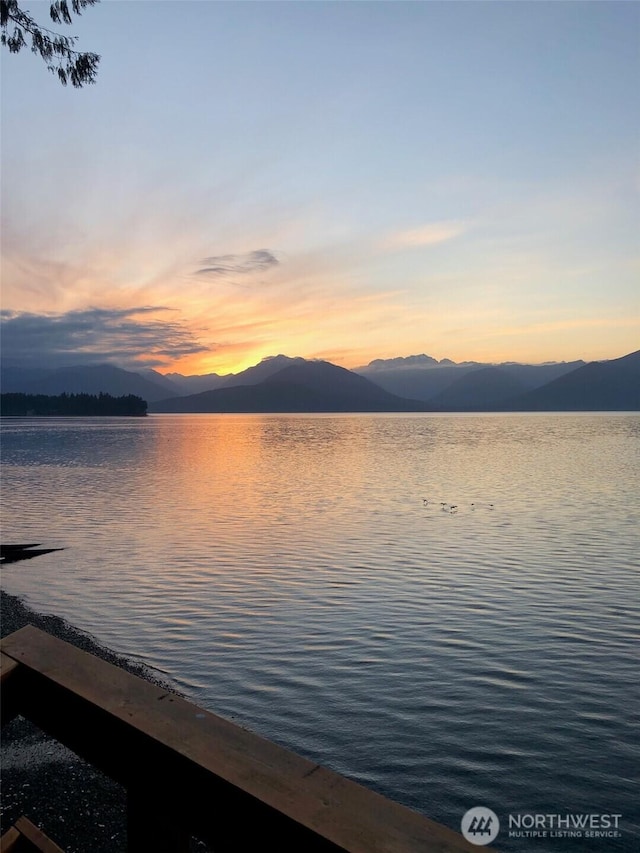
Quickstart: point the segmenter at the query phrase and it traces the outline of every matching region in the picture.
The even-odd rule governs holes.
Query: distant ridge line
[[[640,410],[640,350],[615,359],[592,362],[548,362],[534,366],[509,361],[498,365],[469,362],[456,364],[445,358],[439,362],[424,354],[370,362],[376,366],[349,370],[326,361],[280,355],[267,358],[238,374],[195,376],[171,375],[171,380],[150,370],[139,373],[106,364],[61,368],[1,366],[2,392],[52,395],[64,393],[106,393],[116,396],[133,394],[149,402],[149,412],[192,411],[268,412],[425,411],[636,411]]]

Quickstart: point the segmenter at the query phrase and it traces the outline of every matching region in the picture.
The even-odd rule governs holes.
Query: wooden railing
[[[361,853],[467,853],[478,850],[457,833],[350,780],[219,717],[171,693],[28,625],[2,641],[2,723],[20,714],[127,788],[127,832],[129,853],[185,853],[193,835],[211,846],[218,853],[260,853],[264,851],[303,853],[342,851]]]
[[[0,839],[0,853],[66,853],[62,849],[48,838],[43,832],[23,815],[16,822]]]

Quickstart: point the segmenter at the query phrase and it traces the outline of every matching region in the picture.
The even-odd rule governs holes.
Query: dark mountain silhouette
[[[513,363],[504,363],[497,366],[503,371],[520,381],[525,388],[529,390],[542,386],[585,365],[583,359],[571,362],[567,362],[532,365]]]
[[[139,375],[166,390],[167,394],[178,395],[184,394],[185,392],[180,385],[174,382],[166,376],[152,369],[139,371]]]
[[[385,391],[366,379],[348,370],[323,361],[311,362],[296,358],[293,363],[268,376],[261,382],[251,385],[236,385],[186,397],[164,400],[149,406],[152,412],[300,412],[419,411],[426,410],[426,406],[418,401],[402,399]]]
[[[2,366],[2,388],[4,392],[54,395],[62,393],[109,393],[115,396],[134,394],[151,402],[175,396],[181,396],[233,385],[249,385],[258,383],[287,366],[305,360],[278,355],[265,358],[258,364],[236,374],[219,375],[215,374],[185,376],[177,373],[163,375],[153,370],[144,370],[139,373],[122,369],[108,364],[88,366],[79,366],[51,369]]]
[[[488,365],[470,362],[456,365],[445,359],[439,362],[426,355],[372,362],[376,367],[349,371],[329,363],[279,355],[263,359],[259,364],[237,374],[195,376],[163,375],[145,370],[143,375],[107,364],[53,369],[18,367],[10,364],[2,366],[2,391],[17,393],[55,395],[64,393],[109,394],[113,396],[134,395],[149,401],[151,411],[233,412],[378,411],[485,410],[489,411],[640,410],[640,352],[605,362],[579,362],[526,365],[511,363]],[[195,388],[199,392],[180,397]]]
[[[214,373],[199,375],[184,375],[176,373],[165,374],[165,378],[171,381],[172,385],[179,389],[179,395],[193,394],[221,387],[228,377]]]
[[[43,368],[25,368],[5,362],[3,362],[0,371],[0,384],[4,393],[23,392],[28,384],[36,381],[44,377],[51,372],[51,369]]]
[[[200,392],[238,385],[251,385],[256,384],[277,372],[284,367],[297,361],[305,361],[300,358],[293,358],[283,355],[264,357],[258,364],[236,374],[219,375],[215,373],[203,375],[183,375],[174,373],[165,375],[176,386],[180,388],[183,395],[188,394],[192,395]]]
[[[545,385],[511,400],[506,400],[500,408],[505,410],[522,411],[640,411],[640,350],[619,358],[604,362],[592,362]]]
[[[265,380],[278,373],[284,368],[298,364],[307,364],[312,363],[300,357],[292,358],[281,354],[274,356],[270,356],[262,359],[258,364],[243,371],[237,374],[231,374],[223,378],[224,380],[224,387],[228,387],[242,385],[255,385]]]
[[[112,365],[78,366],[48,370],[35,379],[25,380],[16,374],[8,376],[9,382],[3,385],[3,391],[7,392],[11,391],[37,395],[58,395],[64,393],[109,394],[115,397],[133,395],[143,398],[149,402],[166,398],[169,394],[168,389],[134,372],[124,370]],[[22,383],[16,388],[17,382]],[[8,373],[14,369],[8,368]]]
[[[402,410],[411,410],[416,402],[388,393],[367,379],[358,375],[353,372],[325,361],[307,361],[300,359],[269,377],[263,384],[273,387],[289,384],[303,385],[319,393],[330,394],[335,398],[341,397],[346,403],[356,399],[360,405],[370,404],[374,406],[383,405],[387,411],[388,407],[402,404]]]
[[[482,408],[499,404],[506,400],[524,392],[526,388],[521,381],[498,367],[485,367],[467,373],[429,401],[431,405],[440,410],[464,410]]]
[[[526,365],[514,363],[495,365],[467,362],[455,365],[445,358],[439,363],[427,356],[414,356],[404,359],[390,359],[379,362],[374,370],[370,369],[375,362],[365,368],[358,368],[357,372],[379,385],[386,390],[397,395],[436,404],[441,402],[437,397],[467,374],[489,368],[499,369],[521,383],[520,390],[524,392],[543,385],[550,381],[583,365],[583,361],[567,363],[553,363],[538,365]],[[458,396],[450,402],[456,406],[473,405],[477,398],[473,382],[459,386]],[[471,395],[467,401],[463,399],[464,388],[468,389]],[[503,399],[500,394],[495,399]],[[513,393],[517,393],[515,385]]]
[[[419,355],[413,355],[405,357],[397,357],[386,359],[378,359],[372,360],[369,364],[364,367],[358,368],[356,372],[362,373],[367,372],[372,372],[380,370],[384,371],[397,369],[412,368],[430,369],[440,366],[441,362],[434,358],[423,353]],[[449,365],[455,364],[448,359],[444,359],[443,362]]]
[[[429,402],[438,394],[468,373],[480,369],[481,365],[475,366],[446,366],[434,368],[422,368],[418,367],[387,369],[379,369],[373,372],[362,372],[358,369],[358,373],[390,393],[403,397]]]

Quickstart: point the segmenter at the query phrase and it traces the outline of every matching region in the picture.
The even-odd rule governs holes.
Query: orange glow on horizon
[[[220,375],[237,374],[260,363],[264,359],[282,354],[292,358],[301,357],[310,360],[320,359],[351,370],[365,366],[377,359],[390,359],[424,354],[438,360],[449,359],[455,363],[474,362],[486,364],[497,364],[511,362],[534,365],[553,362],[571,362],[581,360],[585,362],[610,360],[618,358],[634,350],[629,349],[612,352],[609,347],[601,349],[595,348],[589,353],[582,352],[559,354],[515,353],[506,349],[482,350],[473,354],[439,353],[425,349],[408,348],[401,351],[384,351],[376,353],[362,350],[350,351],[339,349],[308,353],[288,352],[286,348],[277,348],[267,351],[256,349],[253,353],[242,358],[234,356],[192,356],[183,358],[169,366],[155,368],[160,374],[179,373],[186,375],[202,375],[214,373]]]

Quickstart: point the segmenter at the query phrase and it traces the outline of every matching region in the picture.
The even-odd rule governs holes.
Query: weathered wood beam
[[[19,666],[17,662],[3,653],[0,653],[0,684],[4,685],[9,678]]]
[[[50,839],[26,817],[22,816],[16,822],[0,839],[0,853],[65,853],[62,849]]]
[[[453,831],[187,701],[29,626],[2,640],[2,651],[21,665],[19,712],[127,787],[130,794],[133,836],[142,839],[130,850],[150,849],[144,847],[144,826],[157,821],[182,844],[186,826],[191,833],[214,845],[221,853],[263,849],[363,853],[472,853],[477,849]]]
[[[20,841],[21,836],[18,830],[12,825],[0,838],[0,853],[16,853],[17,845]]]
[[[19,686],[17,683],[20,678],[20,666],[18,662],[1,652],[0,653],[0,724],[4,725],[9,722],[16,716],[17,710],[15,706],[14,698],[19,692]]]

